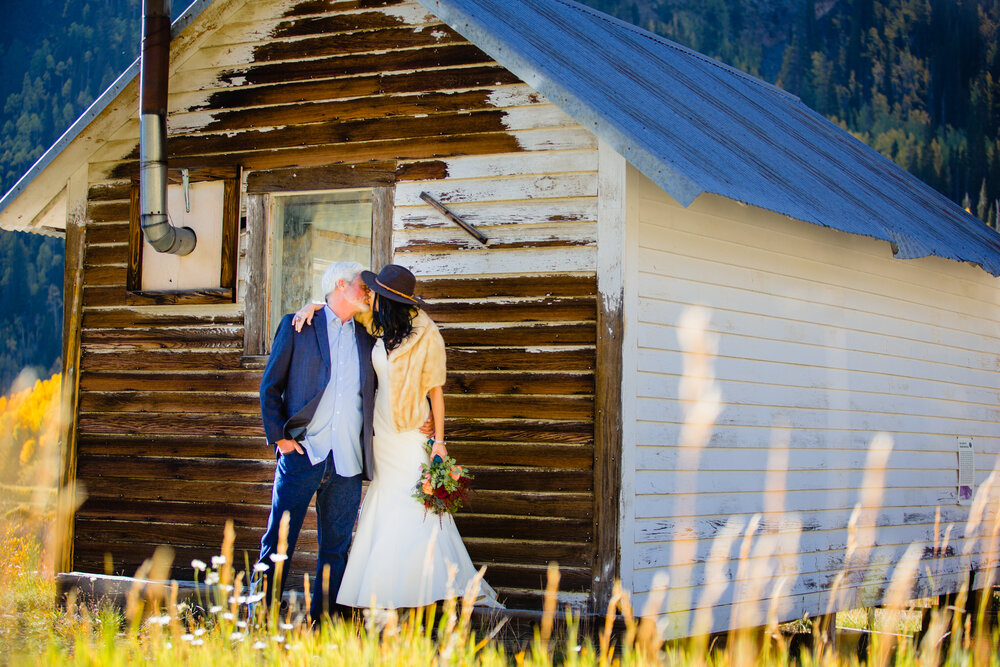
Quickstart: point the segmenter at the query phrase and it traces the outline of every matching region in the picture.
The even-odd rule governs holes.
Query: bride
[[[372,361],[378,380],[374,412],[374,475],[363,502],[358,523],[337,600],[339,605],[388,609],[423,606],[461,594],[477,574],[451,515],[430,513],[412,496],[423,465],[436,455],[446,457],[443,386],[446,378],[445,346],[437,326],[419,306],[423,303],[414,296],[415,276],[403,266],[389,264],[378,275],[366,270],[360,276],[369,289],[367,299],[372,310],[357,317],[377,339],[372,351]],[[477,605],[499,606],[494,589],[481,581]],[[431,411],[435,441],[429,457],[424,447],[427,438],[419,430]],[[308,324],[316,307],[307,306],[298,312]]]

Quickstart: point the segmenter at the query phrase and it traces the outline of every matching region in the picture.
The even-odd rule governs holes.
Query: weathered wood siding
[[[585,602],[594,564],[593,493],[596,278],[597,153],[595,137],[413,2],[269,1],[246,3],[183,61],[172,63],[168,149],[172,166],[193,168],[204,177],[241,165],[246,182],[283,182],[308,176],[308,189],[320,188],[325,165],[379,163],[379,187],[394,184],[393,258],[425,278],[422,289],[449,346],[448,425],[450,449],[476,476],[473,506],[458,521],[475,563],[489,565],[488,579],[512,605],[538,605],[547,562],[561,563],[566,602]],[[89,495],[76,517],[75,568],[103,572],[110,551],[113,571],[129,573],[162,542],[177,548],[175,576],[190,577],[189,561],[215,553],[225,519],[236,521],[237,548],[255,555],[267,517],[275,458],[263,439],[257,395],[262,361],[243,357],[245,266],[240,265],[236,305],[128,307],[125,295],[130,180],[136,173],[138,122],[133,119],[114,133],[91,162],[83,315],[78,479]],[[489,235],[486,249],[419,199],[425,190]],[[315,556],[315,518],[310,512],[292,570],[311,572]],[[384,180],[384,163],[395,165],[395,179]],[[247,250],[245,228],[240,239],[241,263]]]
[[[859,499],[869,446],[878,431],[888,433],[894,445],[884,474],[884,493],[877,516],[862,515],[860,530],[874,524],[876,550],[858,556],[883,565],[872,570],[871,587],[863,593],[864,571],[848,572],[848,604],[877,602],[892,565],[912,541],[920,544],[922,592],[945,592],[968,576],[969,563],[961,558],[968,508],[957,505],[956,435],[974,438],[978,484],[993,470],[1000,447],[1000,394],[997,377],[1000,342],[1000,282],[978,268],[942,259],[893,260],[887,244],[812,226],[706,194],[685,210],[642,175],[629,169],[625,375],[634,403],[626,414],[626,477],[622,533],[624,574],[642,608],[657,572],[669,571],[672,596],[682,610],[718,595],[714,629],[727,629],[733,596],[767,594],[785,577],[783,618],[826,614],[826,591],[843,567],[849,517]],[[709,330],[719,343],[713,371],[723,404],[711,436],[697,456],[678,445],[685,406],[679,395],[683,358],[677,327],[685,311],[696,305],[709,310]],[[757,512],[762,515],[749,560],[739,562],[743,531]],[[786,459],[787,473],[768,478],[769,461]],[[690,548],[693,568],[674,567],[674,557]],[[778,553],[769,559],[765,536],[778,536]],[[946,532],[951,538],[940,561],[932,558],[935,545],[942,548]],[[713,555],[712,546],[728,537],[730,545]],[[721,577],[724,589],[711,591],[712,576]]]

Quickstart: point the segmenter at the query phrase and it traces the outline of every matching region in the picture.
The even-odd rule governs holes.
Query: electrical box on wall
[[[968,504],[972,501],[975,483],[975,468],[973,442],[972,437],[957,437],[958,470],[958,503],[964,505]]]

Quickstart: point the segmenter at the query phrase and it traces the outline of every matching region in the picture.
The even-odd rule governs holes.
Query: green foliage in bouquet
[[[454,458],[450,457],[438,458],[429,464],[421,464],[421,474],[415,486],[413,497],[424,505],[425,509],[439,515],[446,513],[453,514],[468,503],[468,497],[472,476],[467,473],[463,467],[458,465]],[[429,439],[425,446],[429,454],[432,448],[433,441]]]

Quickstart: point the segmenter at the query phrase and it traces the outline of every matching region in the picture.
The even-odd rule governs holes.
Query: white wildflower
[[[219,581],[219,575],[214,572],[210,572],[206,574],[205,584],[211,586],[217,584]]]
[[[269,558],[275,563],[284,561],[288,559],[288,556],[285,554],[279,554],[275,553],[270,555]]]
[[[271,640],[275,642],[280,643],[284,642],[285,639],[284,635],[271,635]]]
[[[262,650],[266,647],[266,643],[262,641],[258,640],[253,644],[252,648],[256,650]]]
[[[205,634],[206,630],[203,628],[198,628],[194,630],[194,634],[197,638]]]
[[[265,563],[259,562],[254,565],[253,571],[257,573],[264,572],[268,571],[270,568]]]
[[[220,616],[225,620],[229,621],[233,621],[235,619],[234,615],[230,612],[225,613]]]
[[[195,559],[191,561],[191,565],[195,570],[200,571],[204,571],[207,567],[205,562],[199,559]]]
[[[238,621],[237,624],[236,624],[238,628],[243,629],[247,629],[248,625],[246,621]]]
[[[188,642],[193,641],[194,637],[191,633],[186,633],[181,635],[181,639]]]
[[[288,631],[292,630],[294,626],[292,624],[288,623],[281,623],[279,627],[283,630]]]
[[[230,640],[235,641],[242,641],[244,638],[244,634],[241,632],[233,632],[230,636]]]
[[[227,562],[226,557],[221,555],[211,557],[212,567],[217,568],[223,565]]]
[[[223,607],[218,605],[212,605],[209,609],[209,613],[214,614],[216,614],[222,611]]]
[[[191,644],[193,646],[200,646],[204,644],[203,640],[199,638],[192,641]]]

